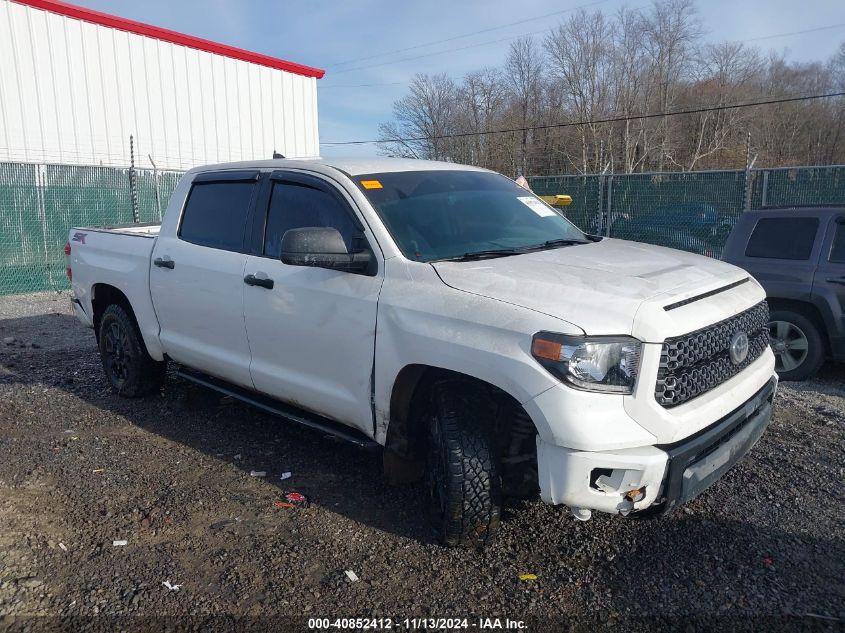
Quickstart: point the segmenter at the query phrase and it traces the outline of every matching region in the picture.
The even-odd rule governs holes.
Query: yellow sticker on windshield
[[[366,189],[382,189],[383,187],[379,180],[363,180],[359,183]]]

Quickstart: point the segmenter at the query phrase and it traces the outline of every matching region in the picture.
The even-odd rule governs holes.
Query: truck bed
[[[72,273],[72,286],[75,303],[84,314],[88,323],[93,325],[95,321],[92,301],[98,287],[108,286],[124,295],[132,306],[148,348],[157,344],[158,325],[152,305],[149,291],[150,259],[160,228],[160,224],[128,224],[116,226],[73,227],[69,230],[68,243],[70,250],[68,265]]]

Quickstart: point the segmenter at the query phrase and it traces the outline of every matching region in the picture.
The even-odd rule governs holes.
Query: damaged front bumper
[[[659,445],[604,452],[579,451],[547,443],[538,438],[538,472],[542,499],[548,503],[569,505],[577,518],[588,519],[592,510],[623,514],[647,510],[649,514],[664,512],[695,497],[720,478],[749,451],[763,433],[771,418],[777,379],[774,375],[769,382],[745,403],[720,420],[692,436],[670,445]]]

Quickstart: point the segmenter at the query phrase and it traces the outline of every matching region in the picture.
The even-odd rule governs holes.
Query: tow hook
[[[592,515],[592,510],[584,508],[572,507],[570,509],[573,515],[577,520],[582,521],[586,521],[590,520]]]
[[[640,488],[630,490],[626,495],[627,499],[634,503],[641,501],[645,496],[645,486]]]

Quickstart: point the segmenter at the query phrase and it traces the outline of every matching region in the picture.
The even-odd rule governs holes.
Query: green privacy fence
[[[532,189],[539,195],[569,194],[573,200],[571,206],[561,208],[569,219],[588,232],[677,248],[716,257],[720,256],[726,239],[740,214],[747,209],[784,206],[845,205],[845,166],[809,167],[695,172],[672,172],[614,175],[564,176],[528,178]]]
[[[71,226],[132,223],[134,218],[129,168],[37,164],[0,163],[0,295],[43,290],[57,290],[69,287],[62,249]],[[158,221],[178,180],[181,173],[136,169],[133,178],[137,194],[137,219],[141,222]]]
[[[574,202],[562,210],[576,224],[589,232],[663,245],[718,257],[733,224],[744,210],[763,207],[832,204],[845,205],[845,166],[720,171],[541,177],[529,178],[530,185],[538,195],[570,194]],[[70,226],[131,223],[159,221],[181,172],[136,169],[132,179],[128,168],[36,164],[0,163],[0,294],[68,288],[62,249]],[[133,186],[138,206],[133,214]]]

